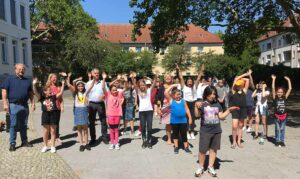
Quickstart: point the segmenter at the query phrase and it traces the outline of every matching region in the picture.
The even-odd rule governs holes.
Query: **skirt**
[[[74,124],[75,126],[82,125],[88,125],[88,112],[87,107],[75,107],[74,110]]]

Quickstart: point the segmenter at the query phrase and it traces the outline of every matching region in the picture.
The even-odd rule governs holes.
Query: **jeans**
[[[275,134],[276,142],[284,142],[285,132],[285,128],[287,119],[280,121],[277,119],[275,119]]]
[[[189,108],[192,119],[192,124],[189,124],[187,121],[188,131],[193,132],[194,132],[195,124],[195,112],[194,114],[195,106],[195,101],[191,102],[186,101],[188,108]]]
[[[89,128],[90,132],[91,140],[96,140],[96,131],[95,126],[96,114],[98,113],[101,122],[101,126],[102,138],[108,139],[107,138],[107,126],[106,117],[105,106],[104,102],[99,102],[101,103],[90,103],[88,107],[89,113]]]
[[[140,123],[142,128],[142,138],[144,142],[146,139],[149,144],[151,142],[152,134],[152,127],[153,115],[153,111],[143,111],[139,112]]]
[[[27,125],[29,110],[27,105],[24,106],[15,104],[14,103],[10,103],[9,105],[10,113],[10,123],[11,121],[10,128],[10,144],[14,145],[16,144],[17,132],[18,127],[20,130],[21,139],[22,143],[27,142]]]

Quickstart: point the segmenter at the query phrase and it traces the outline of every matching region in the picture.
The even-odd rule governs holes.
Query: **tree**
[[[211,26],[217,26],[226,27],[224,38],[225,47],[225,52],[229,51],[229,54],[237,54],[237,57],[243,51],[246,45],[243,42],[248,39],[254,40],[260,35],[268,31],[273,30],[281,32],[291,32],[297,34],[300,38],[300,18],[298,14],[300,14],[300,1],[288,0],[262,0],[258,1],[248,0],[239,1],[233,0],[207,0],[203,1],[195,0],[130,0],[130,6],[139,9],[134,12],[134,16],[131,22],[134,26],[132,38],[141,33],[141,28],[144,28],[147,23],[151,22],[151,36],[156,52],[158,52],[160,48],[164,48],[168,45],[174,43],[179,43],[184,41],[184,37],[179,33],[188,30],[187,24],[192,23],[206,29]],[[284,21],[289,19],[293,26],[284,26]]]
[[[182,70],[186,70],[191,66],[192,58],[189,50],[187,44],[180,45],[174,44],[175,45],[171,45],[168,49],[168,51],[164,56],[161,62],[162,68],[163,66],[166,70],[167,71],[171,72],[176,70],[176,64],[178,64],[181,68]]]
[[[136,60],[136,70],[134,71],[137,71],[139,76],[149,76],[153,74],[152,69],[153,66],[157,64],[157,62],[156,55],[151,51],[145,50],[141,52],[140,52],[137,54],[138,58]]]

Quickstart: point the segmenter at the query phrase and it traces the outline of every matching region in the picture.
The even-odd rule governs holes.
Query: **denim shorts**
[[[268,114],[268,106],[263,106],[257,105],[255,109],[255,114],[258,115],[263,116],[267,116]]]
[[[129,105],[131,106],[126,106],[125,111],[125,120],[133,120],[134,106]]]

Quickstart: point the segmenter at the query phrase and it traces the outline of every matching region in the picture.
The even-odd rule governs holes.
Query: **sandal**
[[[240,148],[244,148],[244,146],[240,144],[236,145]]]
[[[236,144],[232,144],[231,147],[233,149],[237,148],[236,147]]]

